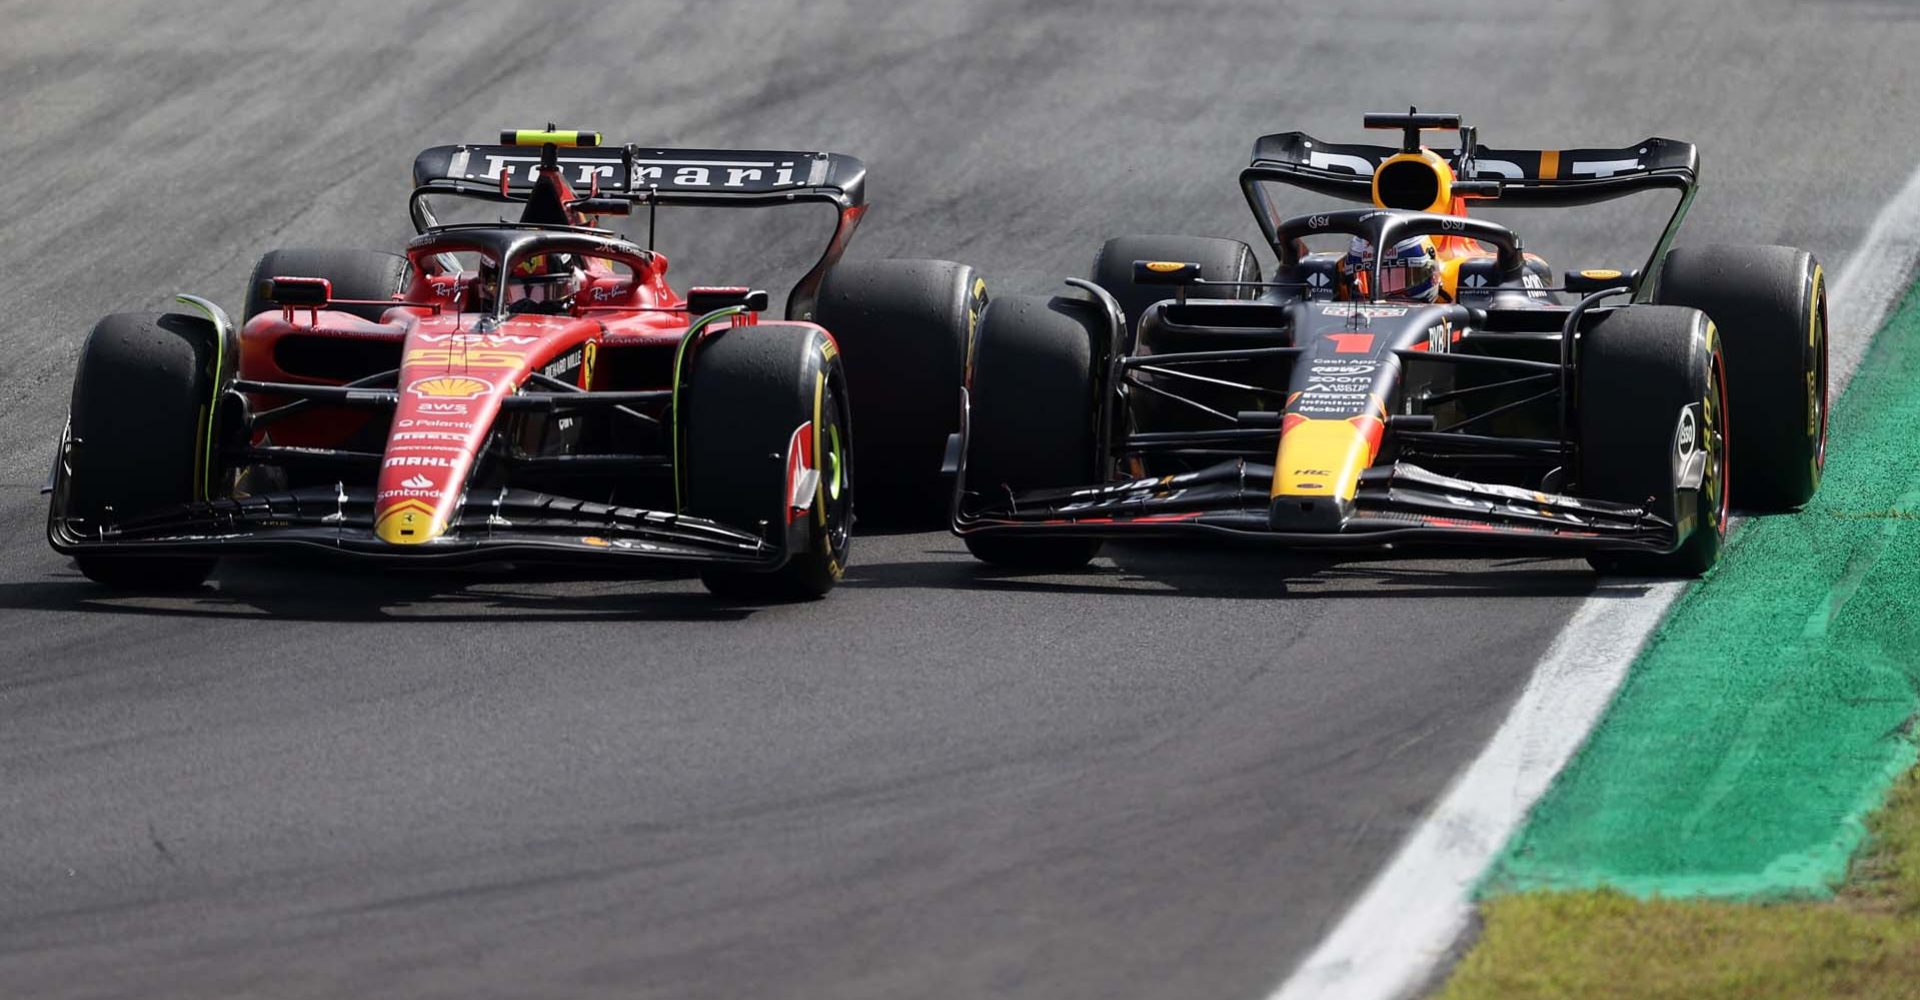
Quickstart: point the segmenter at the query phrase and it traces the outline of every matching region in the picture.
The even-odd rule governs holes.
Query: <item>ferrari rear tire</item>
[[[1084,300],[1012,295],[991,301],[980,320],[969,396],[970,412],[964,488],[974,497],[991,497],[1053,487],[1091,485],[1095,479],[1093,335],[1105,325]],[[1100,551],[1100,539],[967,534],[964,539],[972,555],[994,565],[1023,570],[1068,570],[1085,565]]]
[[[1715,246],[1672,250],[1662,268],[1658,296],[1660,302],[1700,309],[1713,319],[1723,341],[1729,393],[1737,412],[1731,447],[1743,460],[1731,500],[1736,508],[1760,512],[1791,510],[1809,501],[1817,489],[1823,472],[1827,437],[1828,387],[1827,293],[1823,269],[1813,254],[1787,246]]]
[[[768,573],[713,567],[700,574],[709,591],[723,598],[760,601],[798,601],[823,597],[842,577],[850,546],[854,471],[846,380],[835,343],[817,327],[795,324],[764,324],[722,331],[698,347],[682,397],[685,506],[689,514],[782,540],[790,555],[781,569]],[[819,473],[805,509],[794,509],[795,480],[789,475],[797,444],[804,469]]]
[[[71,399],[68,449],[56,477],[55,512],[86,526],[105,526],[194,501],[201,493],[214,353],[218,348],[214,326],[202,318],[172,314],[114,314],[99,320],[81,349]],[[198,586],[216,565],[213,558],[84,553],[74,556],[77,567],[89,579],[114,587],[132,589],[171,589]]]
[[[1238,240],[1208,237],[1165,235],[1128,235],[1107,240],[1096,255],[1091,274],[1092,280],[1115,297],[1127,318],[1129,351],[1137,334],[1140,319],[1150,305],[1174,297],[1172,288],[1162,285],[1139,285],[1134,283],[1134,262],[1138,260],[1161,260],[1199,263],[1203,280],[1260,282],[1260,266],[1248,244]],[[1188,298],[1257,299],[1260,289],[1251,287],[1202,288],[1189,289]]]
[[[862,470],[860,517],[890,526],[932,526],[946,515],[951,490],[941,469],[947,438],[958,429],[959,399],[978,315],[987,303],[986,283],[971,266],[944,260],[893,259],[841,262],[825,278],[814,317],[834,338],[842,351],[856,429],[856,461]]]
[[[1663,554],[1634,551],[1596,553],[1588,561],[1601,572],[1632,575],[1695,577],[1715,564],[1727,529],[1730,457],[1740,453],[1730,448],[1727,372],[1714,324],[1697,309],[1644,305],[1617,310],[1581,336],[1577,373],[1579,471],[1575,493],[1580,496],[1648,507],[1649,512],[1678,526],[1684,537],[1676,551]],[[1706,451],[1704,474],[1697,489],[1683,488],[1677,478],[1681,466],[1698,451]]]
[[[310,277],[327,279],[332,285],[332,298],[388,301],[401,294],[405,286],[408,264],[404,256],[387,252],[356,249],[318,249],[296,248],[269,251],[257,261],[248,283],[242,323],[260,313],[278,308],[264,299],[262,281],[274,277]],[[378,322],[390,305],[341,305],[328,307]]]

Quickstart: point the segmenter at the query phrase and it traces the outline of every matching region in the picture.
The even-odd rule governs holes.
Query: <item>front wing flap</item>
[[[785,549],[749,531],[690,516],[562,498],[528,490],[502,490],[496,495],[467,498],[445,536],[417,545],[394,545],[375,536],[373,491],[322,487],[192,504],[107,525],[93,525],[55,510],[48,524],[52,546],[63,553],[110,552],[129,554],[236,554],[306,548],[397,562],[458,562],[524,558],[571,559],[611,557],[727,564],[743,569],[771,571],[786,563]]]
[[[1194,472],[1102,486],[994,495],[977,490],[963,500],[953,526],[957,533],[1079,534],[1115,537],[1225,535],[1302,547],[1365,549],[1405,543],[1670,552],[1681,543],[1674,525],[1640,507],[1452,478],[1404,462],[1365,471],[1355,498],[1336,523],[1323,530],[1301,530],[1276,516],[1268,488],[1274,476],[1270,466],[1232,460]]]

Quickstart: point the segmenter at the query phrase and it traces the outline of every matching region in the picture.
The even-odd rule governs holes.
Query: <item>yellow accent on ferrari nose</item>
[[[1371,464],[1374,456],[1374,444],[1362,429],[1349,419],[1302,419],[1283,432],[1277,455],[1271,496],[1330,497],[1350,499],[1355,495],[1360,474]]]
[[[426,543],[440,536],[445,529],[437,519],[432,505],[422,500],[408,499],[399,502],[379,516],[374,527],[376,536],[387,543],[397,545],[414,545]]]

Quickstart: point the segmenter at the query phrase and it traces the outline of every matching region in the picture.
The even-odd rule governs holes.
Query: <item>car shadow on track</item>
[[[54,578],[25,583],[0,583],[0,609],[231,619],[244,618],[322,622],[678,621],[725,622],[749,618],[759,606],[720,601],[698,590],[637,589],[653,581],[682,579],[685,575],[649,576],[550,566],[371,573],[327,564],[293,565],[240,560],[221,565],[212,585],[181,591],[130,592],[110,590],[86,580],[70,569]]]
[[[853,561],[842,587],[913,588],[1036,593],[1260,599],[1566,597],[1598,593],[1626,597],[1646,590],[1647,583],[1627,583],[1595,591],[1596,575],[1583,562],[1538,557],[1450,559],[1440,556],[1394,561],[1347,559],[1255,549],[1227,544],[1142,544],[1108,545],[1097,562],[1082,571],[1037,573],[1009,571],[972,560],[963,552],[928,550],[924,560],[877,562]]]

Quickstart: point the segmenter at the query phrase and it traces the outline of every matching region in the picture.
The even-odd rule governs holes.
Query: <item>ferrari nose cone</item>
[[[393,545],[414,545],[429,542],[443,533],[433,504],[417,499],[405,499],[381,512],[375,523],[375,535],[382,540]]]

